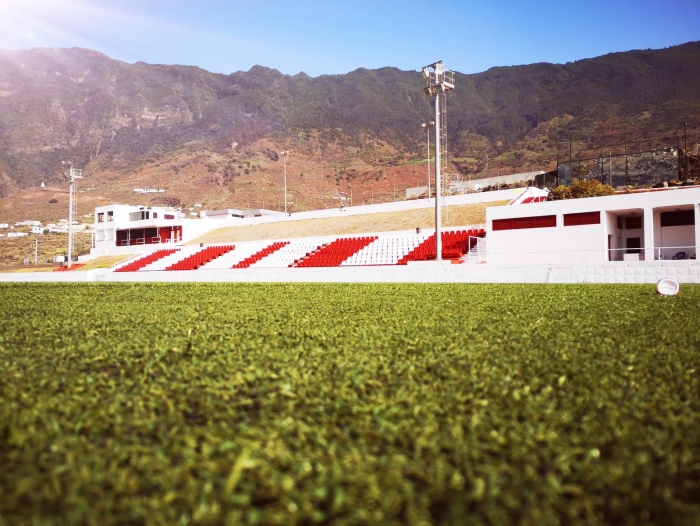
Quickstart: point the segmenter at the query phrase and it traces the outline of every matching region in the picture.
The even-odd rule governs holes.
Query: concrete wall
[[[534,171],[532,172],[528,172],[513,174],[477,179],[469,179],[466,181],[463,180],[450,184],[450,189],[456,191],[474,190],[491,186],[495,186],[534,181],[536,176],[544,174],[544,171]]]
[[[641,251],[640,257],[648,261],[658,259],[660,251],[667,259],[680,250],[665,247],[695,245],[694,249],[685,249],[689,257],[698,252],[697,246],[700,241],[698,219],[700,215],[700,188],[688,187],[679,187],[670,189],[601,197],[487,208],[487,231],[489,263],[523,262],[582,261],[605,261],[608,257],[608,235],[612,235],[612,260],[621,260],[629,238],[640,237]],[[493,221],[499,219],[523,218],[549,215],[557,215],[557,226],[549,228],[493,231]],[[660,212],[678,209],[678,207],[695,209],[695,226],[683,227],[660,227]],[[601,225],[564,226],[563,219],[564,214],[589,212],[601,211]],[[617,217],[631,216],[642,217],[642,229],[617,229]],[[598,256],[583,256],[593,250]],[[556,254],[569,253],[566,257]],[[539,259],[534,253],[540,253]]]
[[[431,283],[640,283],[652,284],[663,278],[672,278],[682,283],[700,283],[700,265],[694,261],[670,261],[666,260],[620,263],[525,265],[457,265],[446,262],[417,262],[402,266],[269,269],[244,269],[217,271],[167,271],[115,273],[102,269],[83,272],[79,271],[48,273],[0,273],[0,281],[5,282],[243,282],[396,282]]]
[[[498,264],[590,262],[601,262],[607,260],[607,250],[604,224],[561,227],[539,228],[491,232],[487,234],[489,257],[489,263]],[[572,238],[576,240],[574,246],[570,246]],[[563,224],[563,219],[559,218],[559,224]],[[547,246],[547,250],[542,249]]]
[[[227,226],[239,226],[316,219],[339,217],[387,212],[394,212],[430,208],[435,208],[435,198],[367,205],[338,208],[333,208],[293,213],[285,217],[276,217],[235,218],[225,221],[207,219],[203,220],[208,223],[213,223],[212,228],[219,228]],[[520,195],[525,189],[519,188],[507,190],[476,193],[444,197],[442,198],[443,206],[451,206],[484,203],[511,200]]]
[[[686,258],[695,253],[695,225],[686,225],[684,226],[675,226],[659,228],[660,232],[660,239],[661,245],[668,248],[661,250],[664,259],[671,259],[677,253],[682,251],[686,253]]]

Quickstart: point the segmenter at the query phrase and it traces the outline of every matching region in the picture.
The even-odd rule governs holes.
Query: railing
[[[633,249],[628,248],[606,249],[555,250],[541,251],[495,252],[487,251],[486,257],[477,256],[479,262],[486,262],[490,264],[511,263],[594,263],[598,262],[627,263],[631,261],[644,261],[647,249],[642,247]],[[672,246],[650,247],[653,260],[696,260],[696,246]]]
[[[469,236],[469,242],[468,246],[471,247],[467,256],[467,262],[471,264],[480,263],[487,263],[488,259],[487,238],[475,236]],[[475,240],[472,247],[472,239]]]
[[[121,240],[118,246],[127,246],[151,244],[172,243],[176,243],[181,241],[183,239],[181,237],[174,239],[176,240],[167,239],[163,241],[158,237],[147,237],[145,238],[134,238],[127,240]]]
[[[679,260],[688,259],[695,260],[697,255],[696,246],[663,247],[654,247],[654,260],[663,260],[667,259],[672,260]],[[661,252],[663,250],[668,252],[665,254]]]

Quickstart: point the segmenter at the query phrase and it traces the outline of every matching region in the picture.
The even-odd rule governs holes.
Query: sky
[[[149,63],[194,65],[213,72],[228,74],[260,64],[292,75],[302,72],[312,76],[346,73],[362,67],[372,69],[388,66],[417,71],[423,66],[443,59],[446,68],[463,73],[477,73],[493,67],[549,62],[564,63],[620,51],[662,48],[700,39],[700,0],[482,0],[295,0],[0,0],[0,49],[26,49],[38,47],[81,47],[97,50],[113,58],[130,63],[141,61]]]

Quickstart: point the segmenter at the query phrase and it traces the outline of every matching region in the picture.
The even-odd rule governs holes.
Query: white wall
[[[555,227],[492,231],[487,233],[489,262],[494,264],[549,263],[560,263],[584,261],[599,262],[607,260],[607,250],[604,224],[561,227]],[[563,220],[558,217],[558,224],[563,226]],[[575,244],[571,243],[575,238]]]
[[[697,244],[700,240],[690,236],[691,229],[698,231],[698,225],[667,235],[663,231],[670,227],[660,228],[660,211],[693,204],[697,212],[700,201],[700,188],[688,187],[678,187],[672,189],[601,197],[487,208],[487,231],[489,263],[536,261],[540,262],[563,261],[607,261],[607,234],[613,234],[615,247],[626,248],[626,239],[639,236],[647,260],[654,259],[654,247],[664,246],[681,239],[683,244]],[[493,231],[493,221],[499,219],[534,217],[557,215],[557,228],[551,228]],[[563,226],[563,214],[588,212],[602,211],[601,225]],[[643,217],[643,225],[649,229],[617,230],[615,215],[630,215],[631,211]],[[594,251],[595,255],[584,255],[583,251]],[[673,248],[664,252],[675,254]],[[567,252],[569,256],[558,255]]]
[[[462,180],[451,184],[450,187],[473,190],[476,188],[482,188],[486,187],[534,181],[536,176],[544,174],[544,171],[531,171],[533,172],[528,172],[489,177],[486,178]]]
[[[690,258],[694,254],[696,254],[695,243],[695,225],[686,225],[684,226],[675,226],[659,228],[660,232],[660,245],[664,247],[669,247],[661,250],[664,259],[671,259],[677,253],[682,251],[686,253],[686,258]]]
[[[283,216],[243,218],[230,218],[225,221],[207,218],[203,221],[207,223],[215,222],[212,228],[219,228],[229,226],[239,226],[314,219],[327,218],[400,211],[422,209],[435,207],[435,198],[431,198],[370,205],[354,206],[345,206],[342,210],[338,207],[304,212],[298,212]],[[444,197],[440,200],[444,206],[452,206],[494,202],[501,201],[509,201],[519,196],[526,188],[516,188],[507,190],[484,192]]]
[[[218,271],[175,271],[116,273],[103,269],[54,273],[0,273],[0,282],[49,282],[53,281],[72,282],[114,281],[121,282],[336,282],[356,283],[379,282],[448,283],[628,283],[649,284],[651,294],[654,283],[663,278],[670,277],[682,283],[700,283],[700,265],[695,261],[667,261],[658,261],[533,265],[455,265],[448,262],[417,262],[401,266],[311,268],[261,269],[234,269]]]

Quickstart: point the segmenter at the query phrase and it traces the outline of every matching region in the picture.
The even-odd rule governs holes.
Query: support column
[[[608,241],[609,232],[608,225],[609,227],[608,215],[608,211],[601,211],[601,221],[603,229],[603,247],[604,249],[601,256],[599,256],[598,261],[606,262],[611,261],[610,257],[611,253],[609,249],[609,239]],[[563,220],[561,224],[563,225]]]
[[[644,256],[645,261],[654,261],[654,217],[653,208],[649,207],[643,209]]]
[[[442,260],[441,222],[441,153],[440,132],[441,128],[440,91],[438,91],[435,98],[435,127],[436,133],[435,148],[436,152],[435,171],[435,186],[436,190],[435,205],[435,239],[436,261]]]
[[[700,254],[700,204],[696,203],[694,206],[694,218],[695,226],[694,224],[695,238],[695,243],[694,241],[696,260]]]

